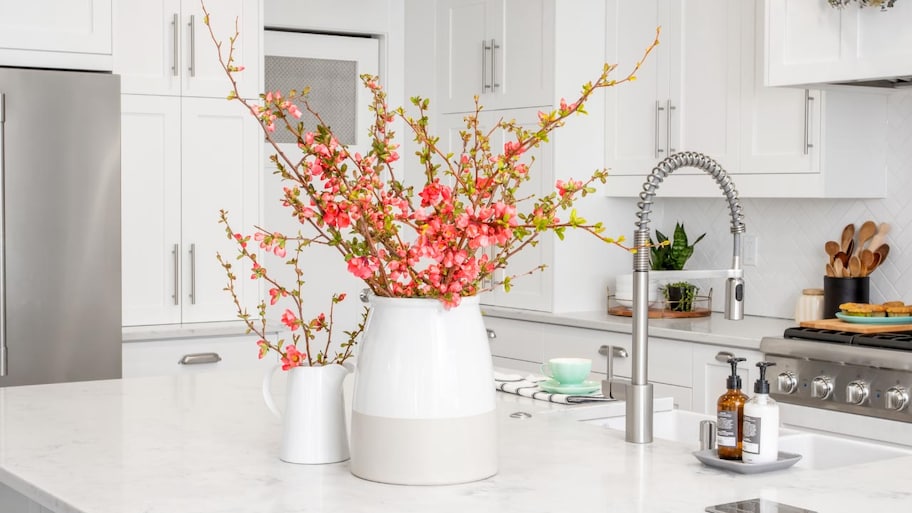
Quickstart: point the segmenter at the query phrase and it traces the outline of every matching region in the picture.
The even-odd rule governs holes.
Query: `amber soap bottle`
[[[726,386],[727,390],[717,401],[717,445],[719,458],[730,460],[740,460],[742,456],[742,439],[743,409],[748,397],[741,391],[742,385],[741,378],[737,374],[737,365],[746,358],[728,358],[728,362],[731,366],[731,374],[727,379]]]

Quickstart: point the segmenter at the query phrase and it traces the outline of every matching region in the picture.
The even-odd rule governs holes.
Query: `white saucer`
[[[576,395],[582,395],[589,394],[601,390],[601,383],[594,381],[584,381],[578,384],[563,385],[553,379],[549,379],[537,384],[545,392],[554,393]]]

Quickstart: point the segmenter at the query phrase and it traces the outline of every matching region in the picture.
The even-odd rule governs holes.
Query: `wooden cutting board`
[[[866,324],[850,323],[839,319],[838,318],[810,321],[804,321],[800,323],[800,327],[805,327],[843,331],[857,333],[880,333],[891,332],[908,331],[912,330],[912,324]]]

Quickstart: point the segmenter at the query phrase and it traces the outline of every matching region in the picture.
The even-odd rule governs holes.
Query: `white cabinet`
[[[553,22],[555,5],[553,0],[441,0],[437,7],[436,31],[437,43],[437,104],[439,111],[445,113],[474,111],[474,95],[488,109],[499,109],[548,105],[552,102],[553,76]]]
[[[875,7],[861,8],[852,3],[841,9],[835,9],[826,2],[809,2],[805,0],[766,0],[764,13],[766,50],[765,83],[771,86],[835,83],[912,76],[912,31],[907,30],[912,22],[912,6],[905,2],[897,2],[893,7],[883,11]]]
[[[546,233],[541,236],[537,245],[526,247],[510,259],[507,268],[495,272],[495,282],[502,282],[507,275],[520,277],[512,282],[509,293],[501,285],[481,296],[481,304],[544,311],[550,311],[552,306],[553,288],[552,269],[554,245],[553,235]],[[530,180],[524,183],[515,194],[517,199],[532,196],[541,197],[548,194],[553,183],[553,149],[551,144],[543,144],[528,151],[522,160],[530,165]],[[538,126],[538,109],[485,110],[479,118],[480,127],[488,129],[501,120],[512,121],[524,129],[531,130]],[[460,132],[466,130],[463,114],[448,114],[440,117],[443,129],[442,144],[458,158],[462,151],[462,143]],[[502,153],[505,140],[503,131],[495,131],[490,141],[492,150],[495,154]],[[545,271],[537,270],[541,265],[546,265]],[[527,207],[520,205],[520,209]]]
[[[694,401],[692,410],[699,413],[715,414],[717,410],[717,400],[725,392],[727,379],[731,374],[731,365],[726,361],[732,357],[746,358],[745,362],[738,362],[738,373],[742,381],[742,392],[749,396],[753,396],[753,386],[759,375],[759,370],[756,366],[757,362],[763,361],[763,354],[758,351],[739,348],[734,348],[694,343],[693,348],[693,395]]]
[[[130,342],[125,342],[122,349],[123,373],[124,378],[171,375],[230,370],[257,369],[267,370],[278,363],[276,353],[270,353],[262,359],[258,359],[257,335],[238,335],[234,336],[206,337]]]
[[[32,0],[25,2],[18,0],[0,0],[0,65],[74,69],[111,70],[112,38],[112,0]]]
[[[219,209],[228,210],[232,224],[237,230],[247,230],[259,220],[260,174],[262,146],[257,123],[238,103],[220,99],[122,95],[122,229],[123,325],[139,325],[236,320],[236,312],[230,296],[224,289],[227,279],[215,256],[218,251],[234,263],[235,246],[218,223]],[[241,301],[249,307],[254,305],[258,294],[258,282],[247,279],[249,266],[238,262],[235,267]]]
[[[606,90],[606,163],[613,175],[647,175],[658,160],[679,151],[699,151],[713,155],[723,166],[731,165],[737,157],[737,131],[739,88],[738,61],[739,3],[719,0],[697,2],[661,0],[635,2],[607,1],[606,60],[619,63],[619,73],[632,68],[652,40],[656,26],[662,26],[661,43],[645,61],[635,82]]]
[[[220,66],[216,47],[205,24],[201,3],[194,0],[156,0],[144,2],[116,0],[114,7],[114,71],[122,76],[122,89],[124,93],[215,97],[224,98],[230,89],[230,82]],[[245,66],[245,71],[236,74],[243,97],[256,97],[262,90],[262,30],[261,1],[252,0],[219,0],[206,3],[216,37],[222,41],[221,55],[227,60],[229,38],[234,36],[236,27],[240,34],[235,43],[234,64]]]
[[[663,26],[661,53],[650,57],[636,83],[609,92],[606,113],[607,132],[606,163],[612,170],[606,190],[609,196],[628,197],[639,195],[644,181],[658,160],[676,151],[689,150],[707,154],[721,164],[732,177],[741,197],[877,198],[886,195],[886,96],[868,91],[767,88],[763,83],[763,2],[673,2],[671,8],[659,1],[654,11],[662,20],[662,14],[679,12],[681,22]],[[623,2],[616,2],[607,22],[618,26],[618,38],[608,38],[608,59],[626,63],[637,57],[636,33],[645,33],[651,17]],[[674,172],[659,188],[660,197],[719,197],[718,185],[700,170],[685,168]],[[675,86],[680,88],[680,102],[662,105],[663,71],[673,77],[668,94],[674,97]],[[860,169],[865,171],[865,180],[856,180]],[[658,77],[659,85],[653,85],[650,76]],[[657,102],[649,95],[659,90]]]

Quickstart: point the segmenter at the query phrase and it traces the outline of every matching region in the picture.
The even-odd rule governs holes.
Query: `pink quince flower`
[[[298,351],[297,347],[293,345],[286,346],[286,355],[281,358],[282,366],[282,370],[289,370],[292,368],[300,366],[304,363],[304,359],[306,358],[306,354]]]
[[[281,322],[294,331],[299,328],[300,322],[293,312],[287,308],[281,317]]]

